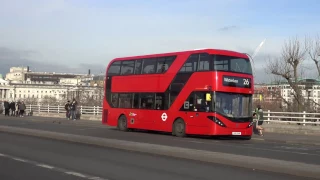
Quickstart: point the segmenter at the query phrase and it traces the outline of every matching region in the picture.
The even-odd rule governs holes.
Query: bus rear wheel
[[[243,139],[246,140],[251,140],[252,136],[243,136]]]
[[[120,131],[128,131],[127,124],[127,119],[125,115],[121,115],[118,119],[118,125],[117,126]]]
[[[176,120],[173,125],[172,134],[178,137],[184,137],[186,136],[185,129],[185,123],[183,119],[180,118]]]

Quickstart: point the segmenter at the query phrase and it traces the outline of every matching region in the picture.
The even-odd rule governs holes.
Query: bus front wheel
[[[127,124],[127,119],[125,115],[121,115],[118,120],[118,125],[117,125],[119,130],[124,131],[128,131]]]
[[[172,134],[178,137],[184,137],[186,136],[185,129],[185,123],[183,119],[180,118],[176,120],[173,125]]]

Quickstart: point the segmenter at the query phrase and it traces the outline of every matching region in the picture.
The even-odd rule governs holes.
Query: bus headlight
[[[226,125],[220,120],[216,117],[212,116],[209,116],[207,117],[215,123],[222,127],[226,127]]]
[[[252,126],[253,126],[254,122],[250,122],[250,124],[246,127],[249,128]]]

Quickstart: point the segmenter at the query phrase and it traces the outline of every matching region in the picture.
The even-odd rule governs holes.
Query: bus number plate
[[[241,135],[241,132],[232,132],[232,135]]]

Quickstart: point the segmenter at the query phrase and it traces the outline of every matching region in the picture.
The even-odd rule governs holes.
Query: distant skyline
[[[213,48],[233,50],[251,54],[263,39],[268,39],[256,58],[257,81],[262,81],[268,79],[264,71],[263,66],[268,55],[277,55],[284,41],[293,36],[313,35],[320,32],[320,26],[319,2],[315,0],[304,1],[292,0],[272,0],[266,1],[232,0],[219,1],[213,0],[204,0],[200,1],[192,0],[152,0],[148,1],[136,0],[119,0],[115,1],[107,0],[30,0],[26,1],[10,0],[0,0],[0,73],[5,74],[10,66],[28,65],[40,71],[51,71],[60,72],[65,71],[86,73],[88,69],[92,69],[92,73],[104,72],[109,61],[116,57],[176,51],[208,47]],[[305,76],[313,76],[312,72]]]

